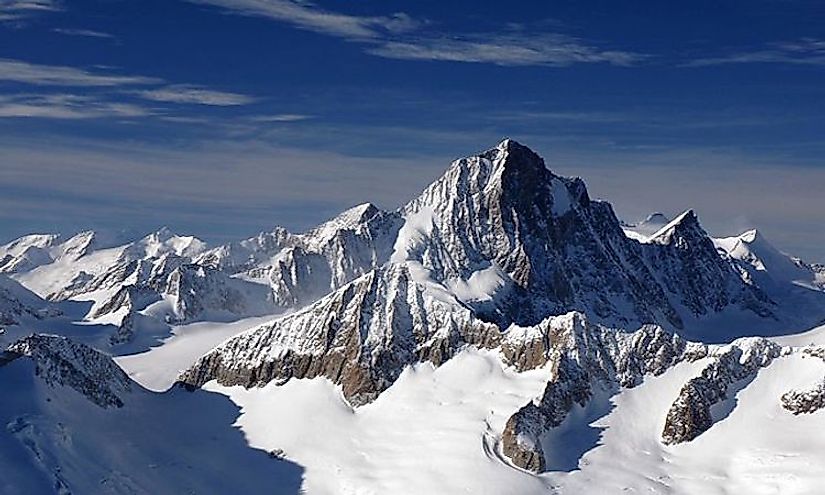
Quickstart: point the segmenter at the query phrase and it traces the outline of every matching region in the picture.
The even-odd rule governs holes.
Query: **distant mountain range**
[[[609,203],[592,199],[582,179],[556,176],[531,149],[508,139],[481,154],[456,161],[421,194],[396,211],[384,211],[366,202],[302,234],[281,229],[213,248],[194,237],[177,236],[166,228],[129,243],[88,231],[66,239],[57,235],[28,235],[0,247],[0,342],[10,347],[0,362],[0,383],[26,398],[0,409],[17,451],[0,448],[1,471],[22,470],[20,444],[28,450],[26,465],[45,476],[59,493],[85,493],[106,477],[111,493],[159,493],[167,476],[169,490],[211,489],[164,471],[150,483],[141,481],[146,472],[123,460],[94,461],[95,438],[78,451],[61,442],[57,424],[81,420],[42,401],[74,403],[57,392],[37,393],[25,387],[77,391],[112,420],[110,409],[181,407],[213,392],[173,389],[160,401],[141,388],[139,372],[129,373],[129,363],[188,341],[179,336],[206,327],[219,336],[200,352],[190,351],[169,366],[182,371],[175,380],[190,390],[254,389],[324,379],[341,388],[342,399],[358,413],[408,381],[405,374],[427,363],[437,368],[474,352],[486,353],[497,367],[521,377],[543,372],[542,387],[502,416],[502,424],[486,432],[479,447],[498,468],[518,471],[521,494],[650,487],[638,478],[619,476],[616,486],[595,474],[558,478],[559,459],[577,450],[557,441],[560,434],[591,424],[585,412],[641,394],[657,380],[667,380],[672,391],[642,423],[649,433],[635,437],[666,453],[709,435],[720,421],[734,421],[738,395],[751,386],[759,388],[763,370],[776,370],[792,384],[810,375],[820,378],[798,389],[789,386],[771,398],[770,411],[754,410],[752,415],[786,414],[789,424],[800,415],[820,418],[825,404],[825,336],[788,337],[825,323],[825,268],[782,253],[754,230],[729,238],[710,238],[692,209],[671,220],[658,212],[636,225],[620,221]],[[639,466],[664,477],[661,493],[692,493],[662,458]],[[297,493],[299,469],[277,455],[275,463],[286,493]],[[360,481],[336,493],[371,493],[379,481]],[[26,493],[20,480],[0,485],[9,493]],[[334,473],[323,484],[308,478],[305,486],[337,486]],[[709,487],[745,486],[735,477]],[[34,381],[21,386],[18,373],[33,373]],[[235,463],[213,450],[211,462]],[[257,471],[238,486],[267,477]],[[235,332],[237,322],[259,322]],[[115,469],[117,481],[98,472]],[[159,449],[145,440],[138,448]],[[799,441],[811,432],[800,428]],[[33,372],[19,363],[33,363]]]

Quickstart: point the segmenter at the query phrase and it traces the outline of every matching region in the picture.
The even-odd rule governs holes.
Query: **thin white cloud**
[[[60,4],[54,0],[0,0],[0,21],[8,21],[19,20],[43,12],[53,12],[62,10]]]
[[[71,36],[76,36],[97,38],[114,39],[115,37],[114,35],[107,33],[93,30],[83,29],[60,28],[56,28],[51,31],[61,34]]]
[[[193,85],[171,85],[154,89],[139,91],[135,93],[142,98],[155,101],[172,103],[187,104],[193,104],[213,106],[233,106],[246,105],[257,101],[253,97],[237,93],[225,92],[213,90]]]
[[[251,104],[258,99],[247,95],[232,92],[218,91],[192,84],[169,84],[162,79],[152,77],[119,75],[103,70],[91,71],[74,67],[36,64],[10,59],[0,59],[0,82],[8,82],[40,87],[59,87],[92,88],[96,90],[84,96],[36,91],[0,94],[0,118],[23,117],[66,119],[81,119],[111,117],[137,117],[155,115],[159,113],[142,105],[122,101],[124,95],[157,102],[176,104],[193,104],[215,106],[234,106]]]
[[[144,117],[154,114],[151,110],[138,105],[120,102],[114,102],[87,96],[68,94],[47,94],[43,95],[29,94],[23,95],[0,96],[0,118],[43,118],[69,120],[119,117],[124,118]]]
[[[325,34],[347,38],[364,39],[381,37],[384,32],[395,33],[407,32],[415,29],[421,24],[403,12],[387,16],[355,16],[325,10],[308,1],[276,0],[190,0],[191,2],[216,6],[238,14],[269,18],[290,23],[300,28]]]
[[[4,81],[47,86],[103,87],[108,86],[158,84],[163,80],[149,77],[117,75],[93,72],[77,68],[65,66],[35,64],[11,59],[0,59],[0,81]]]
[[[323,9],[310,2],[299,0],[189,0],[190,2],[215,6],[235,14],[263,17],[290,24],[296,27],[365,44],[367,53],[385,58],[417,60],[486,63],[507,66],[541,65],[561,67],[579,63],[605,63],[621,66],[630,66],[648,57],[644,55],[623,51],[605,50],[591,46],[576,38],[554,33],[530,33],[520,25],[503,23],[503,33],[470,33],[455,37],[423,32],[429,23],[401,13],[384,16],[360,16],[344,14]]]
[[[555,34],[534,35],[526,33],[486,36],[468,36],[461,38],[426,38],[409,41],[389,41],[366,50],[371,54],[396,59],[488,63],[505,66],[528,66],[541,65],[563,67],[578,63],[605,63],[621,66],[630,66],[644,59],[644,55],[621,51],[602,50],[585,44],[576,38]]]
[[[785,42],[773,43],[762,49],[738,52],[723,56],[702,58],[690,61],[683,65],[689,67],[699,67],[732,64],[759,63],[773,63],[807,65],[825,65],[825,40],[810,38]]]
[[[309,115],[299,114],[276,114],[272,115],[261,115],[250,117],[249,120],[253,122],[259,122],[263,123],[270,122],[295,122],[305,120],[312,118],[313,117]]]

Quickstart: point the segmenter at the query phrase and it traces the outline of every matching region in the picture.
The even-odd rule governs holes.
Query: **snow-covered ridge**
[[[3,360],[9,362],[22,357],[31,359],[35,366],[35,374],[47,384],[51,386],[63,386],[70,387],[101,407],[121,407],[123,403],[122,396],[131,391],[131,380],[109,357],[85,345],[76,343],[65,337],[35,334],[18,341],[8,347]]]
[[[249,331],[224,343],[209,353],[179,379],[183,382],[198,387],[215,378],[225,385],[260,386],[277,379],[324,377],[342,385],[345,396],[354,404],[362,404],[372,400],[395,381],[405,366],[424,360],[441,364],[468,343],[486,347],[495,345],[500,333],[495,326],[474,318],[468,309],[461,309],[443,293],[437,293],[416,282],[405,265],[391,264],[367,274],[299,312],[284,317],[272,323]]]
[[[644,242],[651,236],[660,230],[672,221],[666,215],[660,212],[653,212],[640,222],[631,224],[622,222],[622,228],[628,236],[637,240]]]
[[[505,328],[511,324],[534,325],[549,316],[576,310],[610,326],[629,327],[655,322],[672,329],[690,329],[702,320],[728,312],[750,312],[756,320],[783,320],[783,307],[757,282],[737,255],[719,253],[691,210],[684,213],[641,243],[629,239],[608,203],[591,200],[582,179],[555,176],[532,150],[508,139],[486,152],[454,162],[443,175],[397,212],[385,212],[366,202],[300,235],[279,228],[243,241],[209,249],[195,237],[175,235],[166,228],[123,246],[103,249],[94,232],[83,233],[61,244],[57,236],[31,236],[11,243],[3,249],[18,255],[28,248],[49,250],[45,261],[13,276],[43,297],[57,301],[69,299],[96,301],[89,316],[121,323],[125,315],[113,312],[125,306],[122,290],[155,294],[129,301],[130,311],[144,312],[152,304],[177,297],[167,279],[176,268],[186,265],[203,265],[214,282],[202,284],[187,306],[198,307],[194,299],[218,301],[204,306],[204,311],[184,311],[178,300],[170,310],[153,311],[179,321],[204,318],[212,308],[238,317],[301,308],[390,262],[406,264],[418,282],[439,285],[482,319]],[[642,223],[649,227],[666,219],[658,213]]]
[[[0,274],[0,325],[11,325],[20,324],[22,319],[31,318],[39,319],[51,316],[58,316],[59,310],[53,307],[41,298],[4,274]]]

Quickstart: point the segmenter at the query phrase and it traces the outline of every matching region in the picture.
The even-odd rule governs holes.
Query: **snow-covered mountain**
[[[582,181],[554,176],[534,152],[508,139],[497,147],[478,156],[456,161],[442,177],[399,211],[404,222],[396,234],[393,251],[385,263],[306,308],[225,343],[203,358],[183,379],[198,386],[214,378],[228,385],[258,385],[277,379],[323,376],[342,384],[346,397],[357,404],[373,398],[393,383],[404,367],[424,359],[439,364],[467,344],[493,348],[510,325],[533,326],[550,317],[576,311],[594,322],[632,329],[647,323],[677,329],[730,309],[749,312],[756,319],[774,319],[777,303],[739,272],[731,257],[720,255],[691,210],[683,213],[642,244],[626,237],[609,204],[591,200]]]
[[[825,273],[820,266],[813,265],[779,251],[758,231],[754,229],[734,237],[714,239],[715,244],[724,250],[744,267],[752,278],[767,291],[788,289],[795,286],[816,291],[825,291]]]
[[[34,318],[38,319],[59,314],[59,310],[53,307],[46,301],[27,289],[17,282],[4,275],[0,274],[0,325],[12,325],[19,324],[27,319]]]
[[[277,306],[269,289],[265,286],[230,276],[226,272],[193,262],[206,251],[206,244],[193,236],[178,236],[165,227],[135,241],[112,247],[100,240],[96,232],[83,232],[61,243],[57,235],[23,237],[5,246],[6,257],[18,262],[36,249],[43,254],[37,263],[12,263],[11,277],[55,304],[66,300],[91,302],[86,315],[87,320],[109,324],[116,326],[110,338],[112,344],[128,344],[143,326],[157,332],[157,328],[177,323],[208,319],[224,320],[272,313]]]
[[[366,203],[352,208],[334,218],[303,234],[292,234],[282,228],[236,243],[232,243],[206,251],[197,258],[196,262],[205,266],[223,270],[237,277],[269,285],[272,289],[274,300],[280,305],[286,307],[300,306],[313,301],[388,261],[392,247],[392,242],[401,224],[400,216],[396,213],[388,213],[380,210],[372,204]]]
[[[310,493],[456,493],[460,489],[481,493],[604,493],[624,489],[671,493],[740,489],[755,486],[734,472],[723,481],[692,484],[670,457],[709,470],[695,446],[721,442],[718,432],[749,422],[742,415],[774,421],[789,431],[812,424],[823,414],[824,332],[787,336],[825,321],[825,269],[778,252],[756,230],[722,240],[709,237],[692,209],[669,219],[659,212],[634,225],[620,222],[609,203],[591,198],[582,179],[554,175],[534,151],[508,138],[488,151],[456,161],[418,196],[394,212],[365,202],[302,234],[279,228],[242,241],[211,247],[194,237],[177,235],[166,229],[118,246],[88,231],[64,241],[57,235],[26,236],[1,248],[0,309],[20,336],[24,325],[66,334],[117,355],[117,365],[98,352],[61,337],[33,336],[13,344],[0,367],[0,377],[32,361],[36,386],[79,389],[90,404],[120,407],[96,407],[94,415],[114,427],[148,410],[156,421],[164,407],[183,412],[207,396],[229,397],[243,408],[239,422],[251,444],[289,457],[308,469],[302,486]],[[91,458],[80,461],[49,433],[48,447],[35,452],[36,465],[69,489],[84,491],[94,477],[80,475],[82,469],[118,469],[115,493],[164,491],[163,486],[193,488],[167,469],[154,485],[137,483],[143,472]],[[38,416],[63,423],[65,411],[50,411],[39,395],[7,409],[8,418]],[[639,462],[622,467],[598,452],[595,421],[612,424],[603,450]],[[775,439],[763,431],[744,444],[757,459]],[[175,387],[165,394],[149,393],[131,379],[157,386],[180,381],[194,394]],[[136,462],[147,462],[159,444],[152,435],[140,444]],[[82,309],[78,322],[52,319],[54,310],[69,305],[67,311]],[[395,436],[415,454],[391,455]],[[812,470],[797,486],[808,488],[821,470]],[[798,447],[785,449],[801,457],[814,451]],[[762,375],[788,378],[779,387]],[[825,437],[815,435],[808,444],[825,446]],[[90,434],[86,449],[104,437]],[[439,487],[431,480],[459,477]],[[764,399],[743,401],[750,394],[765,395]],[[88,434],[77,417],[73,427]]]

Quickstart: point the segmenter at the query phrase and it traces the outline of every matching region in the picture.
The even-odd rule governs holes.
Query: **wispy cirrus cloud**
[[[26,18],[39,13],[48,12],[53,12],[62,10],[60,3],[55,0],[0,0],[0,21],[14,21]]]
[[[404,13],[398,13],[386,16],[356,16],[325,10],[307,1],[277,0],[188,0],[194,3],[206,4],[222,8],[237,14],[269,18],[290,23],[300,28],[335,36],[356,39],[366,39],[379,38],[386,33],[398,33],[411,31],[419,27],[421,23]]]
[[[0,94],[0,118],[40,118],[63,119],[130,118],[153,116],[168,118],[175,115],[175,110],[169,110],[171,105],[200,105],[220,107],[249,105],[260,100],[252,96],[234,92],[222,91],[195,84],[172,84],[161,78],[136,75],[118,75],[107,69],[89,70],[75,67],[37,64],[11,59],[0,59],[0,83],[12,83],[26,87]],[[75,94],[73,89],[69,92],[65,88],[83,88],[82,94]],[[157,103],[153,106],[148,106],[147,102]]]
[[[69,36],[76,36],[97,38],[106,39],[113,39],[116,37],[109,33],[99,31],[84,29],[60,28],[51,29],[53,32]]]
[[[294,122],[311,119],[312,115],[298,114],[274,114],[272,115],[261,115],[253,116],[248,119],[252,122],[264,123],[271,122]]]
[[[44,118],[68,120],[110,117],[132,118],[148,116],[154,114],[152,110],[140,105],[108,100],[91,96],[68,94],[19,94],[0,96],[0,118]]]
[[[648,57],[644,55],[622,51],[603,50],[590,46],[575,38],[558,34],[544,34],[514,33],[501,35],[469,35],[457,38],[423,38],[404,41],[388,41],[367,50],[371,54],[383,57],[396,59],[488,63],[505,66],[520,66],[541,65],[561,67],[579,63],[606,63],[619,66],[630,66]]]
[[[84,69],[66,66],[35,64],[13,59],[0,59],[0,81],[21,83],[44,86],[106,87],[110,86],[161,84],[162,80],[157,78],[142,76],[133,76],[89,71]]]
[[[755,50],[741,51],[716,57],[701,58],[687,62],[684,66],[691,67],[699,67],[732,64],[761,63],[773,63],[807,65],[825,65],[825,40],[813,38],[804,38],[799,40],[772,43]]]
[[[142,90],[135,93],[143,99],[162,102],[185,104],[193,104],[215,106],[233,106],[246,105],[255,102],[256,98],[243,94],[213,90],[194,85],[182,84],[175,84],[147,90]]]
[[[330,11],[304,0],[188,0],[191,2],[219,7],[230,13],[268,18],[301,28],[363,44],[367,53],[386,58],[409,60],[484,63],[506,66],[520,66],[539,65],[561,67],[579,63],[604,63],[621,66],[629,66],[646,59],[646,55],[625,51],[601,49],[578,38],[556,33],[530,32],[519,25],[505,25],[505,32],[446,34],[431,31],[431,22],[414,18],[403,12],[380,16],[359,16]]]

